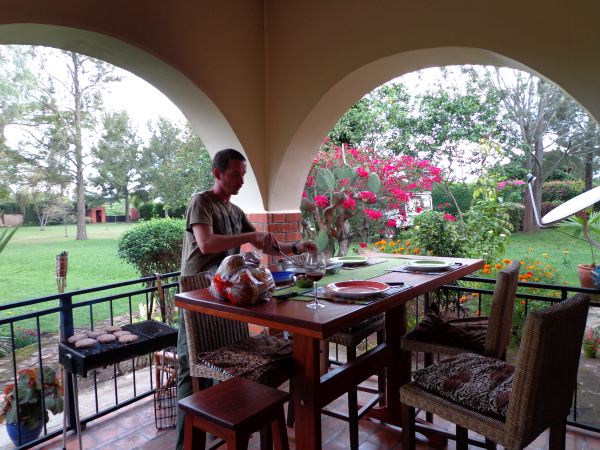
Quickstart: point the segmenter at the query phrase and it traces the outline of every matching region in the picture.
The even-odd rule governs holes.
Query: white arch
[[[415,71],[431,67],[474,64],[509,67],[533,73],[541,78],[545,78],[532,69],[517,61],[485,49],[456,47],[443,47],[404,52],[376,60],[359,68],[343,78],[324,94],[305,119],[294,135],[279,165],[272,173],[276,173],[269,190],[269,209],[274,210],[299,207],[303,186],[315,153],[324,138],[347,109],[367,93],[384,83],[399,76]]]
[[[30,23],[0,25],[0,44],[44,45],[73,51],[91,56],[127,70],[150,83],[168,97],[183,113],[190,122],[211,155],[224,148],[235,148],[244,152],[240,142],[223,114],[201,89],[181,73],[166,63],[139,48],[104,34],[68,27]],[[255,175],[249,162],[244,187],[235,201],[247,211],[261,211],[265,209]]]

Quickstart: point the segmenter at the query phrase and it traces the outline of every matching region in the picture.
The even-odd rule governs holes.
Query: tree
[[[484,92],[495,91],[501,100],[502,109],[500,119],[503,123],[504,147],[511,156],[525,154],[524,167],[537,178],[533,186],[534,197],[538,206],[541,205],[541,185],[567,157],[576,155],[581,157],[594,149],[588,145],[590,137],[585,137],[585,126],[587,114],[556,85],[521,71],[493,68],[479,68],[466,70],[477,88]],[[523,224],[524,231],[532,232],[538,229],[535,219],[533,207],[529,196],[525,196],[525,214]],[[549,167],[545,158],[548,151],[560,152],[561,156],[554,159],[553,164]]]
[[[106,114],[103,119],[104,131],[97,146],[92,149],[92,154],[95,159],[93,164],[99,174],[92,179],[93,183],[102,188],[104,194],[117,201],[123,199],[125,203],[125,212],[126,222],[130,222],[129,195],[136,186],[138,162],[141,156],[140,151],[141,143],[135,132],[125,111]]]
[[[46,183],[62,193],[70,182],[75,184],[77,234],[75,239],[82,240],[87,239],[85,223],[85,170],[88,161],[90,134],[95,126],[95,117],[102,105],[101,94],[106,85],[118,79],[112,75],[113,69],[111,65],[87,56],[72,52],[30,47],[29,52],[32,56],[32,64],[37,64],[40,75],[34,93],[40,108],[23,119],[22,128],[28,137],[19,150],[19,155],[34,170],[36,166],[47,177]]]
[[[213,180],[211,173],[211,158],[198,137],[193,132],[189,125],[183,131],[165,118],[160,118],[156,124],[149,126],[152,133],[148,146],[144,148],[141,164],[141,171],[143,183],[149,191],[152,197],[161,199],[164,205],[165,216],[169,218],[169,211],[187,204],[189,198],[195,191],[208,189],[212,186]]]

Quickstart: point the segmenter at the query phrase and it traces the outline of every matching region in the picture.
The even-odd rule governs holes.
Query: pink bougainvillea
[[[367,247],[367,243],[363,242],[360,242],[359,244],[361,248],[366,249]]]
[[[327,197],[323,195],[316,195],[314,198],[315,204],[320,208],[325,208],[329,205],[329,201]]]
[[[358,193],[358,197],[364,202],[373,204],[376,200],[375,194],[373,192],[369,191],[362,191]]]
[[[353,197],[347,196],[342,203],[342,205],[345,209],[350,210],[355,210],[356,208],[356,203]]]
[[[454,221],[457,219],[454,216],[448,213],[445,213],[444,215],[444,219],[448,221]]]
[[[408,155],[395,155],[389,152],[367,148],[343,148],[333,145],[330,141],[326,141],[314,157],[305,188],[308,195],[302,201],[301,207],[304,215],[309,215],[316,231],[327,231],[330,240],[337,240],[340,249],[345,246],[347,251],[349,241],[359,234],[364,242],[373,233],[386,227],[393,228],[403,221],[410,199],[418,192],[431,191],[434,184],[442,181],[441,169],[432,165],[429,160],[420,160]],[[319,185],[319,180],[325,181],[328,185]],[[358,200],[363,203],[362,207],[357,207]],[[333,190],[331,183],[333,176]]]

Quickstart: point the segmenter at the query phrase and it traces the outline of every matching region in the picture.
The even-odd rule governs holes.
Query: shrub
[[[557,202],[562,203],[584,192],[585,189],[584,180],[575,180],[573,181],[550,181],[543,183],[542,190],[542,202]]]
[[[474,187],[474,184],[468,184],[457,183],[455,184],[450,184],[449,187],[463,213],[470,209],[471,205]],[[448,194],[445,187],[441,184],[437,184],[433,186],[432,193],[432,202],[434,209],[439,205],[444,205],[443,210],[455,216],[459,213],[458,212],[451,198]]]
[[[480,200],[473,205],[466,215],[466,223],[465,236],[466,244],[465,248],[467,256],[475,258],[482,258],[490,263],[498,261],[504,253],[507,242],[512,230],[509,216],[500,203],[492,200]]]
[[[509,220],[512,226],[514,231],[521,231],[522,229],[525,209],[524,205],[518,203],[514,203],[508,202],[502,204],[502,209],[510,216]]]
[[[543,202],[541,206],[541,218],[553,209],[560,205],[563,202]]]
[[[167,273],[179,270],[181,262],[182,242],[184,234],[185,224],[182,219],[154,219],[149,221],[143,221],[129,228],[120,238],[118,244],[118,256],[134,266],[142,276],[148,276],[154,273]]]
[[[151,203],[145,203],[138,208],[139,215],[141,220],[150,220],[154,218],[154,205]]]
[[[436,256],[459,256],[463,255],[464,242],[458,232],[454,219],[451,215],[437,211],[427,211],[417,216],[414,220],[414,226],[411,231],[412,239],[416,247],[419,248],[421,253],[430,253]]]

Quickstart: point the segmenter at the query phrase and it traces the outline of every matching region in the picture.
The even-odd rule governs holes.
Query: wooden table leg
[[[373,408],[366,416],[394,425],[401,426],[402,421],[399,394],[400,387],[410,381],[410,353],[401,351],[400,344],[401,337],[406,331],[407,326],[406,309],[404,304],[402,304],[386,312],[385,319],[385,342],[393,347],[392,358],[388,363],[386,369],[386,383],[385,406]]]
[[[321,415],[319,403],[317,398],[320,380],[320,365],[319,340],[296,334],[293,340],[294,372],[294,403],[296,423],[295,439],[297,450],[312,450],[321,448]]]

